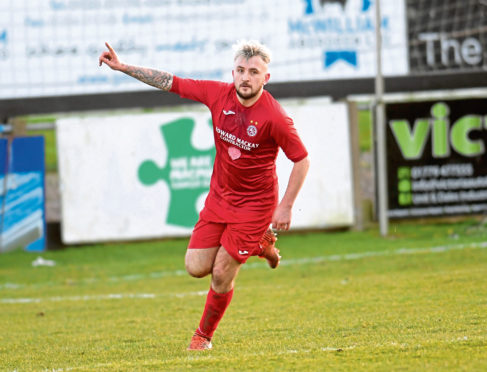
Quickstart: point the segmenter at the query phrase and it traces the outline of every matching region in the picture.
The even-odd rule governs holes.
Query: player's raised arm
[[[102,53],[99,58],[99,63],[100,67],[104,63],[112,69],[115,70],[120,71],[145,83],[165,91],[169,91],[171,89],[173,80],[173,75],[167,72],[148,68],[124,64],[119,59],[113,48],[108,43],[104,43],[109,50]]]

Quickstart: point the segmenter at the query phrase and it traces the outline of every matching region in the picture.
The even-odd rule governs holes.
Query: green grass
[[[271,270],[259,259],[251,258],[239,275],[233,301],[214,336],[214,349],[209,352],[189,352],[185,349],[201,315],[210,279],[193,279],[184,274],[183,260],[187,239],[181,239],[139,243],[81,246],[43,253],[41,257],[56,261],[56,267],[32,267],[31,263],[38,255],[15,250],[0,257],[0,371],[87,371],[194,370],[217,371],[241,370],[340,371],[478,371],[487,369],[487,302],[485,281],[487,269],[487,228],[476,221],[465,221],[455,224],[391,224],[391,237],[381,239],[375,229],[364,232],[305,233],[280,236],[278,243],[285,260],[277,270]],[[35,301],[22,303],[20,299]]]
[[[358,113],[359,138],[359,147],[361,152],[366,152],[371,151],[372,145],[372,123],[371,112],[367,110],[359,110]]]
[[[43,136],[45,139],[45,162],[46,172],[57,172],[57,156],[56,137],[56,133],[55,128],[51,130],[29,130],[27,133],[28,136]],[[38,115],[40,116],[28,116],[23,118],[27,124],[48,123],[55,123],[56,119],[54,116]]]

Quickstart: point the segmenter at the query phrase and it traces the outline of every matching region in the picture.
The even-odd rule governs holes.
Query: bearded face
[[[235,62],[234,69],[232,73],[237,94],[243,104],[248,103],[261,94],[263,87],[268,81],[270,76],[267,70],[267,65],[258,55],[247,59],[241,55]]]

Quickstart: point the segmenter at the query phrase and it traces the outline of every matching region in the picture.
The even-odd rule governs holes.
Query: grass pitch
[[[195,279],[185,275],[183,261],[187,240],[183,239],[131,244],[111,244],[76,247],[43,253],[42,258],[57,262],[54,267],[30,265],[39,255],[20,251],[0,255],[0,371],[99,371],[188,370],[227,371],[231,370],[368,371],[478,371],[487,369],[487,227],[474,220],[453,224],[392,224],[390,237],[381,239],[375,229],[363,232],[309,233],[282,235],[278,241],[284,260],[278,270],[270,270],[263,261],[253,257],[240,271],[233,300],[213,339],[214,349],[208,352],[187,352],[185,348],[200,318],[210,279]]]

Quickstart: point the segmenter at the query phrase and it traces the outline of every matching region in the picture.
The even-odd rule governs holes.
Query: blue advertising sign
[[[45,197],[44,176],[45,172],[44,159],[44,137],[20,137],[12,140],[9,147],[8,139],[0,139],[0,252],[5,252],[21,247],[28,251],[44,251],[46,246]]]

